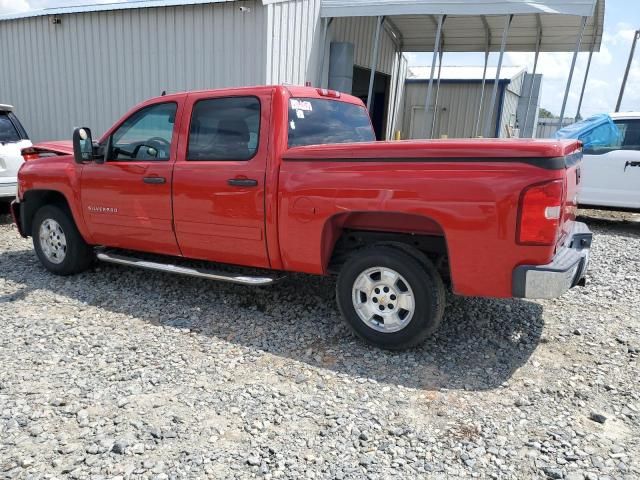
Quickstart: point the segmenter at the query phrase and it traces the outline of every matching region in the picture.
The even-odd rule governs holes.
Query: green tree
[[[539,118],[556,118],[556,115],[555,115],[548,110],[544,108],[540,108],[539,111]]]

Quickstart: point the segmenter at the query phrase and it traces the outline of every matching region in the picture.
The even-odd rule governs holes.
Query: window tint
[[[10,119],[7,114],[0,113],[0,143],[17,142],[21,140],[21,136],[14,125]]]
[[[620,131],[621,135],[621,143],[620,148],[624,150],[640,150],[640,120],[622,120],[614,122]]]
[[[288,143],[290,147],[309,145],[372,141],[376,140],[369,116],[366,109],[361,106],[344,102],[326,99],[292,98],[289,102],[289,124]]]
[[[169,160],[170,150],[177,106],[175,103],[164,103],[150,106],[140,110],[129,117],[112,135],[112,143],[109,158],[115,160]]]
[[[260,115],[260,104],[258,99],[254,97],[230,97],[204,100],[198,101],[194,107],[191,121],[189,139],[187,159],[192,161],[221,160],[248,160],[254,156],[257,150],[259,141]]]

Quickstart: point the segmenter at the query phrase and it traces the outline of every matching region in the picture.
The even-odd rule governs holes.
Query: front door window
[[[165,161],[169,160],[177,106],[174,102],[169,103],[157,104],[142,109],[132,115],[120,125],[111,137],[108,159],[112,161]]]

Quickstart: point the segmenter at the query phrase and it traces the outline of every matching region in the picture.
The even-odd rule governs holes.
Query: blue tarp
[[[598,114],[581,121],[565,127],[557,131],[555,135],[555,139],[579,139],[583,144],[583,149],[588,149],[596,147],[605,147],[619,144],[620,132],[608,114]]]

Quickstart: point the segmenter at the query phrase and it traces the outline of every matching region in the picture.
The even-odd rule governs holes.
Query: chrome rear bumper
[[[515,268],[513,274],[513,296],[521,298],[557,298],[571,288],[577,285],[583,285],[588,265],[592,234],[586,224],[579,222],[575,222],[570,242],[558,252],[551,263],[544,265],[521,265]]]

